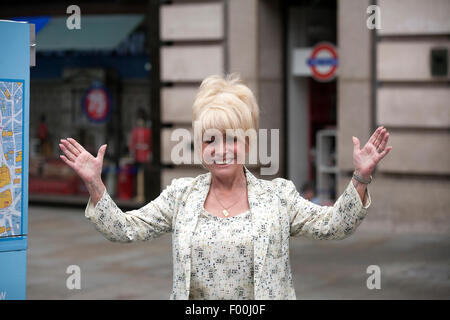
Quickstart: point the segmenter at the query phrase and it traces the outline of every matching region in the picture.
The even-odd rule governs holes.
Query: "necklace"
[[[222,212],[225,217],[228,217],[229,214],[228,210],[240,201],[240,198],[235,202],[231,205],[227,207],[224,206],[218,198],[216,194],[214,188],[213,191],[214,196],[219,203],[224,209],[223,208]],[[247,187],[245,193],[247,194]]]

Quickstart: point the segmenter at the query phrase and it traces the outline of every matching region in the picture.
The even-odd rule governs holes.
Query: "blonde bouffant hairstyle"
[[[224,133],[228,129],[241,129],[244,131],[251,129],[258,130],[259,126],[259,108],[253,93],[243,82],[238,74],[234,73],[225,76],[213,75],[204,79],[201,84],[193,104],[193,122],[200,126],[198,131],[202,134],[209,129],[216,129]]]

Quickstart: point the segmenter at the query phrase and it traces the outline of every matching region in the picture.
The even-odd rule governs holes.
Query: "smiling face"
[[[200,162],[214,175],[231,178],[231,174],[242,174],[243,169],[249,150],[253,151],[256,141],[256,136],[252,130],[257,131],[259,123],[259,108],[252,92],[242,81],[237,74],[231,74],[224,77],[213,75],[203,80],[193,104],[194,153],[196,163]],[[215,130],[214,137],[206,135],[208,130]],[[250,129],[251,138],[245,137]],[[230,136],[229,130],[234,131]]]
[[[227,135],[224,133],[209,134],[205,132],[202,143],[202,158],[203,164],[212,174],[224,179],[229,178],[242,171],[245,159],[245,153],[248,152],[245,142],[232,135]]]

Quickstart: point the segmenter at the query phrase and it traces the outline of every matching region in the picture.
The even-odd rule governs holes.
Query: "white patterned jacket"
[[[368,190],[366,205],[363,204],[351,180],[346,189],[333,206],[319,206],[301,197],[292,181],[281,178],[277,178],[270,181],[256,178],[244,165],[247,182],[249,207],[252,215],[252,236],[254,243],[254,299],[296,299],[289,260],[289,240],[291,236],[304,236],[316,239],[342,239],[352,234],[365,216],[371,201]],[[90,198],[84,214],[106,238],[112,241],[126,242],[152,240],[167,232],[172,232],[173,261],[173,289],[169,299],[189,299],[191,267],[191,247],[190,242],[210,186],[211,173],[207,172],[194,178],[184,178],[174,179],[170,185],[166,187],[158,197],[140,209],[124,212],[119,209],[106,190],[94,208]]]

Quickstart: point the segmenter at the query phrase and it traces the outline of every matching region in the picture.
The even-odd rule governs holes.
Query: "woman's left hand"
[[[371,174],[378,162],[386,156],[392,148],[392,146],[386,147],[389,138],[389,134],[386,129],[381,125],[372,135],[369,140],[361,150],[360,147],[360,142],[358,138],[352,137],[354,147],[353,156],[354,167],[356,173],[364,178],[369,179]]]

